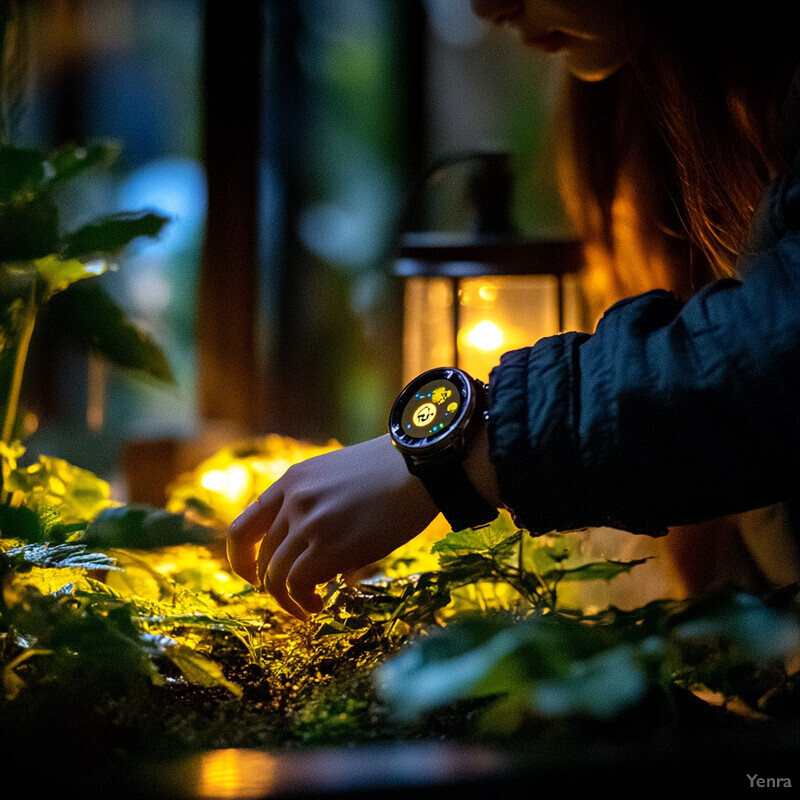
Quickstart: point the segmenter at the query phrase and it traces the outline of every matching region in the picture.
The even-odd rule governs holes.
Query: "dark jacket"
[[[800,493],[800,157],[794,168],[771,186],[754,221],[748,245],[738,264],[740,279],[723,280],[706,287],[683,306],[667,291],[654,291],[616,303],[603,316],[594,334],[570,333],[544,339],[532,346],[506,354],[490,376],[490,443],[502,498],[520,525],[534,533],[606,525],[641,533],[660,534],[669,526],[696,522],[793,499]]]

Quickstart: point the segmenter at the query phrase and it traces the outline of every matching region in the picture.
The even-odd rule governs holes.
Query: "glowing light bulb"
[[[503,343],[504,337],[503,333],[497,324],[489,320],[483,320],[477,324],[465,334],[465,340],[468,345],[484,351],[491,351],[500,348]]]
[[[493,304],[497,299],[497,287],[491,284],[483,284],[478,290],[478,296],[483,303]]]

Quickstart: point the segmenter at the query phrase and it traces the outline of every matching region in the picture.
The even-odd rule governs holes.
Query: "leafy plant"
[[[581,560],[567,535],[531,538],[504,516],[487,529],[444,534],[429,544],[433,561],[402,550],[371,577],[354,584],[332,583],[324,611],[306,626],[287,616],[274,602],[230,573],[216,528],[188,522],[185,512],[110,505],[66,531],[40,524],[31,543],[0,537],[0,659],[5,697],[0,706],[17,727],[41,723],[35,709],[76,698],[64,713],[86,717],[85,725],[148,733],[154,744],[173,737],[192,747],[313,745],[412,736],[517,736],[532,720],[590,718],[611,723],[653,696],[686,692],[745,707],[753,714],[792,714],[796,679],[787,667],[800,642],[796,601],[792,592],[767,600],[735,593],[588,615],[572,605],[569,588],[591,579],[611,580],[638,564]],[[33,511],[43,490],[36,482],[18,479],[17,508]],[[272,440],[271,457],[304,457],[302,442],[283,450]],[[255,458],[252,448],[238,446],[225,452],[230,463]],[[76,507],[70,492],[87,490],[88,477],[65,490],[65,508]],[[181,502],[193,495],[186,477],[179,484]],[[226,471],[222,455],[209,468]]]
[[[458,700],[484,698],[481,723],[484,731],[506,734],[527,718],[586,717],[604,720],[618,718],[655,690],[665,694],[678,687],[698,692],[717,693],[726,701],[745,698],[753,713],[763,711],[778,692],[791,697],[793,680],[781,666],[800,651],[800,629],[795,608],[772,606],[755,597],[729,591],[712,597],[681,602],[659,601],[629,613],[612,609],[596,617],[559,612],[533,615],[521,621],[502,616],[465,618],[438,630],[381,667],[376,675],[380,693],[402,719],[413,719],[432,712]]]
[[[102,274],[112,266],[112,260],[137,237],[157,235],[168,221],[164,216],[145,211],[107,215],[72,231],[61,231],[56,193],[60,187],[90,169],[109,165],[119,153],[116,146],[98,143],[85,148],[65,146],[49,154],[0,143],[0,361],[7,384],[1,395],[6,398],[0,440],[10,443],[14,437],[24,370],[38,313],[57,294],[66,292],[79,282]],[[98,286],[90,290],[73,289],[59,307],[71,331],[89,347],[128,368],[140,370],[162,380],[170,380],[170,370],[162,352],[151,339],[132,325],[122,309]]]

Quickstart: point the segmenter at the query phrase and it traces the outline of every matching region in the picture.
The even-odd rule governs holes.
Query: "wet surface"
[[[29,767],[16,776],[20,797],[95,800],[297,800],[400,800],[451,800],[534,798],[553,793],[560,798],[585,797],[587,791],[609,791],[620,797],[672,797],[691,788],[718,796],[737,796],[759,778],[782,787],[800,787],[800,724],[795,720],[784,723],[730,728],[723,726],[692,731],[641,731],[639,738],[629,732],[621,739],[598,728],[594,735],[577,738],[556,735],[539,744],[514,740],[501,747],[426,741],[282,751],[230,748],[159,759],[86,757],[65,762],[32,753]]]

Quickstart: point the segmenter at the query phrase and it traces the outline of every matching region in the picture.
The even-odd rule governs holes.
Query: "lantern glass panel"
[[[406,382],[429,368],[456,365],[455,340],[452,323],[454,287],[451,278],[437,277],[410,277],[405,282],[404,307],[404,337],[403,352],[404,374]]]
[[[406,280],[405,299],[404,371],[407,380],[427,369],[438,366],[454,365],[485,381],[504,352],[532,344],[539,339],[559,332],[563,322],[563,329],[578,329],[581,304],[577,280],[571,274],[563,277],[561,298],[557,276],[546,275],[495,275],[459,278],[441,277],[416,277]],[[458,305],[452,305],[457,296]]]

